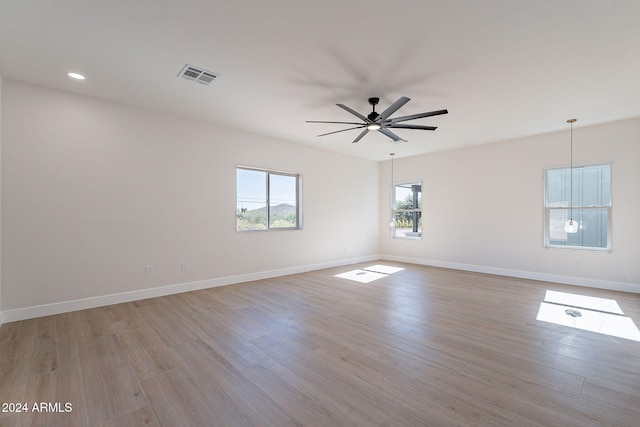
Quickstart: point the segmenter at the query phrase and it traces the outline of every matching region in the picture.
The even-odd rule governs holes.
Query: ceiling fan
[[[449,113],[446,109],[392,118],[389,117],[408,102],[410,98],[403,96],[381,113],[376,113],[375,108],[379,101],[379,97],[373,97],[368,99],[369,104],[373,107],[373,111],[365,116],[342,104],[335,104],[339,107],[345,110],[360,119],[362,122],[313,121],[305,121],[308,123],[320,123],[343,124],[357,125],[358,126],[322,134],[317,136],[323,136],[355,129],[364,129],[352,143],[357,143],[370,131],[378,131],[390,138],[395,142],[407,142],[389,129],[405,129],[434,130],[438,127],[430,126],[405,124],[401,123],[411,120],[439,115]]]

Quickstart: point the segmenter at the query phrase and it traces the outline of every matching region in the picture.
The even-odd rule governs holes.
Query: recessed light
[[[71,72],[70,73],[69,71],[68,76],[74,79],[80,80],[84,80],[86,78],[82,75],[77,73]]]

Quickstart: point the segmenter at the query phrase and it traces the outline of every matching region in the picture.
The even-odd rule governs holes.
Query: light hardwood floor
[[[470,425],[493,426],[640,426],[640,342],[575,329],[535,320],[546,289],[615,299],[627,316],[640,326],[640,295],[599,290],[412,265],[384,262],[405,269],[367,284],[333,277],[339,273],[376,263],[330,269],[5,324],[0,329],[0,402],[72,404],[70,413],[24,413],[0,413],[0,426],[76,425],[81,426],[375,426]]]

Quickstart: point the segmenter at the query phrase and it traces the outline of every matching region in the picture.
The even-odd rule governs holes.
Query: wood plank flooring
[[[405,269],[367,284],[340,278],[333,275],[377,263],[360,264],[4,324],[0,329],[0,403],[28,403],[28,413],[0,412],[0,426],[381,426],[635,426],[640,425],[640,342],[538,321],[536,315],[547,290],[614,299],[635,324],[640,326],[640,295],[569,286],[398,263],[379,262]],[[33,403],[52,403],[55,412],[33,412]]]

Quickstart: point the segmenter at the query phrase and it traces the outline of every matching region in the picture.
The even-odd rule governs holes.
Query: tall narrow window
[[[545,208],[546,212],[545,243],[546,247],[561,247],[599,249],[605,250],[611,248],[610,217],[612,203],[611,194],[611,164],[595,164],[578,167],[573,166],[573,176],[571,180],[571,168],[557,168],[545,170]],[[578,233],[567,233],[564,228],[565,223],[571,217],[578,222]],[[573,182],[573,191],[571,191],[571,182]],[[573,194],[573,200],[569,200]]]
[[[393,210],[393,228],[392,233],[393,237],[400,238],[420,239],[422,236],[422,202],[421,181],[396,184],[393,185],[393,198],[392,202]]]
[[[236,210],[236,231],[249,231],[283,229],[300,229],[300,205],[299,201],[300,187],[300,175],[250,168],[236,167],[236,192],[237,196]]]

